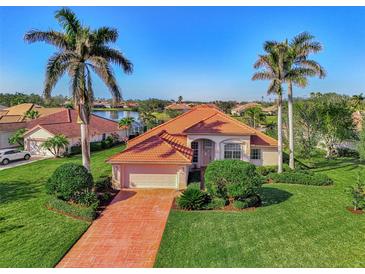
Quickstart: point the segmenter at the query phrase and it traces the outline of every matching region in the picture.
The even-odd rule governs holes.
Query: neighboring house
[[[256,103],[246,103],[248,104],[244,104],[238,105],[231,110],[231,114],[234,115],[238,115],[238,116],[245,112],[248,109],[256,107],[263,107],[260,104]]]
[[[11,107],[7,107],[0,110],[0,149],[9,148],[19,146],[16,144],[9,144],[8,140],[18,129],[25,128],[25,123],[30,120],[25,115],[27,111],[34,110],[38,112],[40,118],[48,115],[54,113],[61,111],[64,108],[46,108],[30,103],[25,103],[21,104]]]
[[[189,170],[197,168],[205,168],[212,160],[227,159],[238,159],[258,165],[277,165],[277,141],[255,129],[248,126],[225,114],[215,107],[207,105],[200,105],[164,123],[129,141],[125,150],[109,158],[108,162],[112,164],[113,177],[112,181],[115,188],[176,188],[181,189],[186,187]]]
[[[78,122],[78,115],[76,110],[70,109],[64,109],[60,112],[27,122],[26,126],[28,130],[24,135],[24,147],[33,155],[52,155],[49,151],[45,149],[41,146],[44,141],[58,134],[62,134],[68,138],[69,142],[68,150],[70,150],[72,146],[76,146],[80,144],[80,125]],[[94,142],[101,141],[107,138],[109,135],[116,134],[121,138],[125,138],[127,136],[127,132],[125,128],[120,128],[118,123],[95,115],[91,115],[89,128],[90,142]]]
[[[166,110],[173,110],[185,112],[190,110],[191,108],[192,107],[185,103],[173,103],[165,107]]]
[[[268,115],[275,115],[277,112],[277,105],[271,105],[273,106],[264,107],[263,106],[262,111]]]

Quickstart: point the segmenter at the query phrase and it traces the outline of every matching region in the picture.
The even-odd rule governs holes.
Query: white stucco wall
[[[258,166],[277,165],[277,161],[278,157],[277,148],[275,147],[268,147],[256,146],[252,146],[252,148],[256,148],[261,150],[261,158],[262,159],[258,160],[251,159],[250,162]]]

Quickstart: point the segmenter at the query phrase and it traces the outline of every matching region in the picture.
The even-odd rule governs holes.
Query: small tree
[[[26,129],[22,128],[23,129],[18,129],[8,140],[10,144],[17,144],[22,147],[24,147],[24,140],[23,136],[26,131]]]
[[[365,183],[362,179],[361,181],[361,177],[360,173],[358,174],[357,183],[349,188],[349,192],[351,193],[352,197],[352,203],[354,207],[354,210],[364,210],[365,208]]]
[[[183,99],[184,98],[180,95],[179,97],[178,95],[178,103],[182,103]]]
[[[38,111],[36,110],[29,110],[25,113],[25,117],[30,119],[32,120],[36,119],[40,116]]]
[[[266,117],[261,108],[262,107],[252,107],[254,108],[250,108],[245,111],[243,116],[245,120],[248,124],[250,126],[256,128],[257,126],[266,122]]]
[[[59,134],[47,139],[41,146],[46,149],[50,151],[55,157],[60,157],[62,153],[61,149],[64,149],[69,143],[68,139],[63,135],[61,134]]]
[[[119,122],[119,126],[122,127],[126,127],[127,129],[128,137],[130,134],[130,129],[134,121],[135,121],[133,117],[124,117],[126,118],[122,118]]]

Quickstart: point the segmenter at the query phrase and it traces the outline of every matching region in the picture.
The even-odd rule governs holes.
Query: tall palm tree
[[[322,45],[318,42],[313,40],[315,37],[307,32],[303,32],[293,38],[289,44],[287,40],[285,44],[287,48],[287,74],[291,76],[287,78],[288,90],[288,117],[289,139],[289,165],[291,169],[295,169],[294,162],[294,140],[293,117],[293,84],[300,87],[306,87],[308,82],[307,77],[316,76],[316,74],[320,78],[324,78],[326,74],[325,71],[320,64],[313,60],[308,59],[308,56],[313,53],[319,53],[322,49]]]
[[[254,66],[255,70],[262,68],[262,70],[253,74],[252,80],[269,80],[270,82],[269,87],[267,91],[268,94],[274,94],[277,96],[278,116],[278,120],[277,124],[278,128],[278,173],[281,173],[283,168],[283,155],[282,150],[283,146],[282,131],[282,105],[283,85],[286,81],[285,67],[286,55],[286,47],[283,45],[276,42],[268,41],[264,43],[265,55],[260,55]]]
[[[118,32],[115,28],[103,27],[93,30],[86,26],[83,26],[74,13],[69,8],[62,8],[55,13],[55,17],[63,30],[61,32],[53,30],[46,31],[32,30],[26,33],[24,38],[28,43],[39,42],[45,42],[56,47],[57,51],[54,55],[49,58],[46,69],[46,74],[44,88],[44,95],[46,99],[50,98],[52,90],[60,78],[67,72],[71,80],[71,91],[74,104],[78,112],[78,116],[81,130],[81,139],[83,164],[90,172],[90,161],[89,124],[94,96],[91,73],[92,72],[99,76],[109,89],[115,102],[119,101],[121,97],[121,93],[115,78],[114,72],[112,68],[112,64],[116,65],[122,68],[125,73],[131,73],[133,69],[132,63],[118,50],[109,47],[109,43],[117,42]]]
[[[126,117],[122,118],[119,122],[119,126],[122,127],[127,127],[128,135],[129,138],[130,132],[130,128],[135,120],[134,119],[133,117]]]

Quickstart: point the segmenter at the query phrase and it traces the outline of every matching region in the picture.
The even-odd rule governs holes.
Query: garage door
[[[39,141],[29,140],[28,143],[28,150],[31,154],[32,155],[50,156],[52,156],[52,153],[46,149],[43,148],[42,145],[43,142]]]
[[[129,176],[129,187],[132,188],[174,188],[174,189],[178,187],[178,182],[177,175],[175,174],[142,174],[130,173]]]

